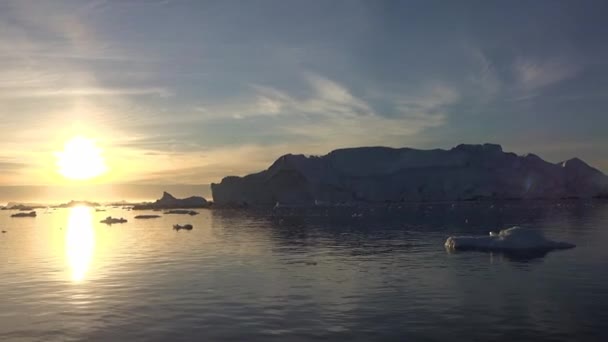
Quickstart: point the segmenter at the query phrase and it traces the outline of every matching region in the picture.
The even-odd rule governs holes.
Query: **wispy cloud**
[[[341,146],[364,145],[368,144],[401,146],[406,141],[414,142],[416,135],[427,129],[444,124],[447,114],[446,110],[448,106],[459,100],[459,94],[453,89],[441,84],[436,84],[425,87],[413,94],[406,94],[390,99],[389,104],[397,113],[390,116],[383,115],[375,110],[370,105],[358,100],[354,103],[362,103],[361,108],[366,108],[366,115],[333,115],[308,118],[304,121],[297,124],[283,127],[291,133],[306,137],[328,147],[333,142]]]
[[[5,28],[0,35],[3,39],[0,45],[0,52],[5,55],[20,56],[26,56],[32,58],[49,53],[56,54],[59,50],[64,55],[74,54],[79,55],[96,53],[102,55],[104,45],[96,39],[94,34],[81,19],[91,8],[85,3],[75,7],[68,7],[66,3],[56,2],[9,1],[5,5],[5,11],[11,14],[12,20],[8,23],[0,24]]]
[[[474,48],[469,48],[470,54],[475,64],[476,68],[475,73],[470,78],[473,84],[476,88],[481,90],[482,94],[480,95],[491,98],[498,94],[503,85],[498,75],[495,65],[485,53],[480,48],[476,47]]]
[[[323,77],[317,74],[307,73],[306,77],[314,92],[313,96],[306,100],[294,103],[305,112],[314,113],[323,113],[350,116],[360,116],[373,115],[374,113],[369,104],[353,95],[347,88],[329,79]]]
[[[253,85],[252,88],[255,92],[255,104],[247,106],[248,110],[241,114],[237,114],[236,118],[242,118],[248,116],[273,115],[284,114],[294,115],[295,114],[307,114],[328,116],[332,115],[347,116],[355,116],[374,115],[373,110],[368,103],[356,97],[345,87],[336,82],[317,74],[311,73],[305,73],[304,78],[309,87],[310,95],[303,98],[292,96],[285,92],[269,86]]]
[[[239,118],[270,115],[311,116],[317,118],[330,117],[358,119],[364,117],[378,118],[385,116],[370,103],[354,95],[346,86],[317,74],[306,73],[305,78],[310,88],[310,95],[306,97],[299,97],[293,96],[282,90],[267,86],[256,85],[252,86],[254,90],[253,100],[245,101],[240,108],[236,107],[229,107],[210,109],[206,109],[206,112],[214,112],[221,115],[231,111],[233,115],[223,115]],[[414,117],[423,119],[426,114],[434,114],[447,105],[451,104],[459,99],[459,94],[452,88],[442,84],[432,83],[413,93],[383,95],[383,101],[388,103],[390,107],[396,108],[398,112],[397,118]],[[242,108],[242,113],[234,111]]]
[[[459,93],[453,88],[440,84],[432,84],[416,94],[410,95],[406,95],[401,99],[397,100],[398,106],[400,110],[403,114],[417,117],[435,113],[445,108],[445,106],[452,104],[459,99]]]
[[[580,72],[581,68],[578,64],[562,59],[543,60],[543,61],[531,59],[520,58],[515,61],[513,66],[516,79],[524,90],[531,91],[550,86],[574,77]]]
[[[21,89],[14,89],[0,93],[0,98],[13,98],[46,97],[78,97],[101,96],[141,95],[156,95],[162,97],[167,97],[172,95],[172,92],[163,88],[109,88],[82,87],[84,88],[77,88],[59,89],[55,90],[51,89],[33,89],[29,88]]]
[[[191,114],[182,116],[183,120],[191,120],[202,121],[210,119],[238,119],[274,116],[303,116],[307,115],[318,116],[351,116],[355,117],[375,115],[374,110],[369,103],[353,95],[348,88],[334,81],[314,73],[307,72],[302,74],[302,78],[307,86],[306,96],[296,96],[283,89],[261,84],[253,84],[249,85],[250,92],[233,98],[226,98],[219,102],[211,103],[205,103],[194,106]]]
[[[26,168],[30,165],[29,164],[7,160],[0,160],[0,171],[5,172],[12,173],[20,171],[22,169]]]
[[[172,124],[178,134],[192,131],[193,126],[202,128],[197,135],[151,135],[162,133],[143,132],[141,136],[123,141],[121,147],[140,151],[148,159],[170,158],[171,162],[154,162],[153,165],[167,165],[167,170],[161,168],[140,181],[172,182],[186,178],[206,182],[218,181],[223,176],[230,174],[241,175],[265,168],[280,155],[288,153],[324,154],[338,147],[369,145],[384,145],[399,146],[415,144],[417,137],[426,129],[443,125],[446,121],[450,106],[460,101],[460,94],[453,88],[441,82],[430,82],[415,91],[388,95],[383,100],[392,111],[391,115],[381,112],[362,96],[357,96],[344,85],[317,74],[304,73],[303,80],[308,87],[305,92],[299,89],[298,96],[285,90],[267,86],[257,85],[251,87],[252,93],[241,98],[218,104],[204,104],[193,107],[191,115],[180,115]],[[206,131],[206,127],[216,127],[218,120],[232,128],[229,133],[238,136],[239,144],[224,145],[209,141],[205,142],[205,137],[216,133]],[[277,141],[267,141],[270,132],[283,138]],[[260,121],[267,123],[263,130],[259,130]],[[257,132],[265,139],[259,139],[251,132]],[[249,132],[241,132],[242,127],[250,127]]]
[[[145,158],[147,165],[155,165],[148,173],[129,174],[129,180],[141,183],[182,184],[196,184],[217,182],[227,175],[242,175],[267,168],[273,160],[284,154],[294,152],[292,145],[283,143],[269,146],[265,145],[247,144],[237,146],[223,147],[185,152],[169,152],[165,151],[161,153],[147,152]],[[309,153],[327,153],[325,149],[312,146],[305,146],[302,152]]]
[[[401,145],[406,140],[414,141],[415,135],[428,128],[440,126],[445,123],[449,107],[460,100],[460,94],[453,88],[441,82],[429,82],[410,92],[374,94],[374,101],[383,103],[382,109],[375,108],[372,102],[364,100],[363,96],[356,96],[344,85],[317,74],[308,72],[303,74],[303,79],[308,86],[308,91],[302,92],[307,96],[295,96],[283,90],[268,86],[256,85],[252,86],[253,94],[227,104],[198,106],[194,110],[193,117],[203,121],[207,119],[250,119],[272,116],[282,119],[268,128],[279,134],[284,134],[298,140],[301,147],[303,140],[319,147],[343,146],[368,144]],[[390,109],[390,113],[382,112]]]

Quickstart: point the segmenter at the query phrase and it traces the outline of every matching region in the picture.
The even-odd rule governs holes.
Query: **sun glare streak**
[[[57,160],[58,173],[69,179],[80,180],[90,179],[102,175],[108,170],[104,159],[102,155],[102,150],[96,146],[94,141],[80,136],[77,136],[66,142],[63,151],[55,153]]]
[[[91,208],[85,207],[75,207],[70,210],[66,234],[66,256],[67,262],[71,270],[71,277],[74,282],[79,282],[83,280],[90,266],[92,259],[95,246],[95,233],[93,227]]]

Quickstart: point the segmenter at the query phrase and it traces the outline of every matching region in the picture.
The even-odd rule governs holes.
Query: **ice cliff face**
[[[424,201],[445,200],[553,198],[608,196],[608,177],[576,158],[555,164],[547,162],[532,154],[521,156],[503,151],[500,145],[484,144],[480,145],[460,145],[449,150],[420,150],[408,148],[366,147],[335,150],[321,157],[288,154],[278,158],[268,170],[242,177],[228,176],[218,184],[211,184],[214,202],[221,205],[273,205],[278,202],[283,204],[306,205],[319,203]]]

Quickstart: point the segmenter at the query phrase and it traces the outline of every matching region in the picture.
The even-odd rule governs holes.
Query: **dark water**
[[[135,214],[153,214],[112,209],[105,213],[83,208],[40,211],[37,218],[10,219],[8,210],[0,212],[0,226],[7,233],[0,234],[0,340],[84,341],[252,340],[300,341],[311,340],[512,341],[535,340],[560,341],[607,341],[608,312],[608,205],[596,202],[528,203],[511,202],[500,204],[476,203],[412,205],[374,208],[268,212],[227,210],[203,211],[197,217],[168,215],[152,220],[133,220]],[[477,252],[448,254],[442,246],[447,236],[454,234],[481,234],[518,224],[543,231],[549,238],[577,243],[575,249],[529,258]],[[108,215],[123,216],[130,222],[120,225],[107,226],[97,222]],[[174,232],[170,227],[175,223],[192,223],[194,230]]]

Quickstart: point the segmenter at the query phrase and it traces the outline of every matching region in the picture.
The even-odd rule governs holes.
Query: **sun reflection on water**
[[[84,279],[91,263],[95,246],[95,232],[93,226],[92,208],[87,207],[75,207],[70,209],[68,220],[66,235],[66,256],[67,262],[71,270],[71,277],[74,282],[80,282]]]

